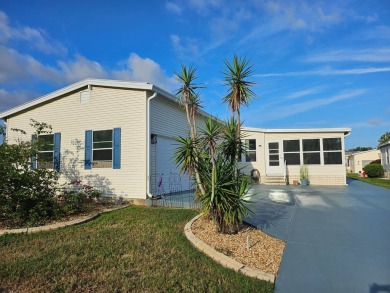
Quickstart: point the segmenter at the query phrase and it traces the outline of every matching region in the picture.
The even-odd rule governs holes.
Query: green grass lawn
[[[273,284],[244,276],[222,267],[198,251],[188,242],[183,233],[184,225],[197,214],[194,210],[187,210],[139,207],[135,206],[103,215],[94,221],[81,225],[58,230],[26,235],[8,235],[0,236],[0,292],[71,292],[230,292],[273,292]]]
[[[385,188],[390,189],[390,180],[387,179],[375,178],[361,177],[361,175],[357,173],[347,173],[347,177],[358,180],[375,185],[380,186]]]

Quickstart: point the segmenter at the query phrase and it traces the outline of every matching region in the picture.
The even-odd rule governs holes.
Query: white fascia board
[[[388,145],[390,145],[390,140],[386,142],[379,145],[378,144],[378,149]]]
[[[258,132],[271,133],[327,133],[331,132],[336,133],[344,133],[345,135],[350,133],[351,132],[351,128],[318,128],[298,129],[266,129],[247,127],[242,127],[243,132],[244,131]]]

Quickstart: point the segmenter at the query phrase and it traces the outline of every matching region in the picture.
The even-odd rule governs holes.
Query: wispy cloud
[[[379,48],[377,49],[353,50],[338,50],[325,52],[312,55],[305,58],[304,61],[309,62],[341,62],[348,61],[371,62],[390,62],[390,48]]]
[[[287,99],[295,99],[310,95],[316,94],[322,91],[321,90],[320,88],[312,88],[314,89],[309,89],[295,92],[290,94],[285,97]]]
[[[327,68],[319,70],[296,71],[295,72],[273,73],[259,74],[255,74],[254,77],[269,77],[290,76],[299,76],[320,75],[324,76],[331,75],[353,75],[368,74],[382,72],[390,72],[390,67],[370,67],[368,68],[343,69],[335,69]]]
[[[171,2],[166,2],[165,4],[165,8],[169,11],[176,14],[180,15],[182,13],[182,9],[178,4]]]
[[[352,90],[340,93],[330,97],[326,98],[317,99],[295,104],[291,104],[277,108],[276,112],[272,111],[262,116],[264,120],[275,120],[280,119],[291,116],[311,110],[315,108],[322,107],[341,101],[355,97],[366,93],[366,90],[362,89]]]
[[[34,28],[27,26],[22,26],[18,27],[10,25],[8,17],[3,11],[0,11],[0,43],[5,44],[11,40],[15,41],[19,41],[27,43],[33,48],[37,49],[37,50],[46,54],[50,54],[61,55],[66,53],[67,51],[66,47],[60,42],[49,37],[45,31],[41,29]]]

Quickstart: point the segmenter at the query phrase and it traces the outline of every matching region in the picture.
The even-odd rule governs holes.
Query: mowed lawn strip
[[[183,233],[184,225],[198,213],[190,210],[138,207],[134,206],[103,215],[96,220],[81,225],[58,230],[25,235],[8,235],[0,236],[0,291],[25,292],[48,291],[71,292],[121,292],[125,291],[142,292],[273,292],[273,284],[244,276],[222,267],[198,251],[188,242]]]
[[[390,180],[388,179],[377,178],[361,177],[361,175],[357,173],[347,173],[347,177],[364,182],[379,186],[385,188],[390,189]]]

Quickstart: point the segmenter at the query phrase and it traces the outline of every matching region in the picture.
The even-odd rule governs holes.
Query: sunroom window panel
[[[342,153],[340,152],[324,152],[324,164],[342,164]]]
[[[284,153],[284,158],[288,166],[289,165],[300,165],[300,153]]]
[[[314,153],[304,153],[303,155],[303,159],[305,164],[321,164],[320,156],[320,152],[316,153],[312,152]]]
[[[283,151],[286,152],[299,152],[300,150],[299,140],[284,140],[283,143]]]
[[[315,151],[320,151],[320,140],[318,139],[304,139],[303,142],[303,150],[304,152]]]
[[[323,141],[323,150],[325,151],[340,150],[342,149],[341,138],[324,138]]]

